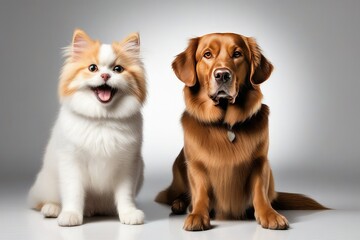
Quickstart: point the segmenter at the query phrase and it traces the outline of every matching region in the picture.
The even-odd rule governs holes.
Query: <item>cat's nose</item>
[[[105,82],[110,79],[111,76],[109,75],[111,74],[103,73],[102,72],[101,77]]]

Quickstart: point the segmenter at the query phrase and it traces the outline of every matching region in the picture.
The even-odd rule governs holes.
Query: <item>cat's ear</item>
[[[136,53],[138,54],[140,50],[140,38],[139,33],[136,32],[131,34],[122,41],[122,45],[124,50],[132,53]]]
[[[86,50],[93,41],[83,30],[79,29],[75,29],[72,40],[71,51],[71,53],[72,57],[76,59],[82,53]]]

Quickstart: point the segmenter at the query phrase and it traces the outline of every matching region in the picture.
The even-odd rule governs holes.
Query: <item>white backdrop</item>
[[[264,102],[270,106],[270,160],[274,170],[276,182],[280,188],[285,188],[290,181],[303,181],[310,184],[315,195],[319,188],[331,190],[338,183],[345,187],[359,180],[360,166],[359,128],[360,112],[359,77],[360,33],[358,25],[360,21],[360,3],[356,1],[178,1],[49,1],[43,0],[21,1],[2,0],[0,11],[0,76],[1,80],[0,95],[0,179],[7,182],[16,179],[32,179],[40,167],[43,151],[58,110],[57,89],[58,73],[62,63],[60,49],[70,43],[73,30],[77,27],[84,29],[91,37],[107,42],[120,39],[137,30],[141,36],[142,55],[147,69],[149,97],[143,112],[145,121],[143,154],[145,159],[147,179],[157,178],[164,187],[169,181],[172,163],[182,146],[182,131],[179,119],[184,108],[182,92],[183,84],[177,80],[171,69],[171,62],[186,46],[189,38],[212,32],[233,32],[256,37],[265,55],[276,67],[269,80],[263,84]]]

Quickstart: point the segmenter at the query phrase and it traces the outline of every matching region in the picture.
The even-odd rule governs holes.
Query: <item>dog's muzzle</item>
[[[230,94],[230,90],[232,85],[233,77],[231,71],[226,68],[217,68],[219,69],[215,69],[214,73],[213,73],[215,89],[216,89],[215,93],[211,94],[210,97],[214,102],[215,105],[219,105],[220,99],[227,99],[229,102],[234,103],[235,101],[235,97]]]

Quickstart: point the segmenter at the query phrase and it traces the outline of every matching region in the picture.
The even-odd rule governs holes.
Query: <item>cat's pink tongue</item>
[[[100,100],[104,102],[106,102],[110,100],[111,96],[111,90],[105,90],[99,89],[97,92],[97,94]]]

